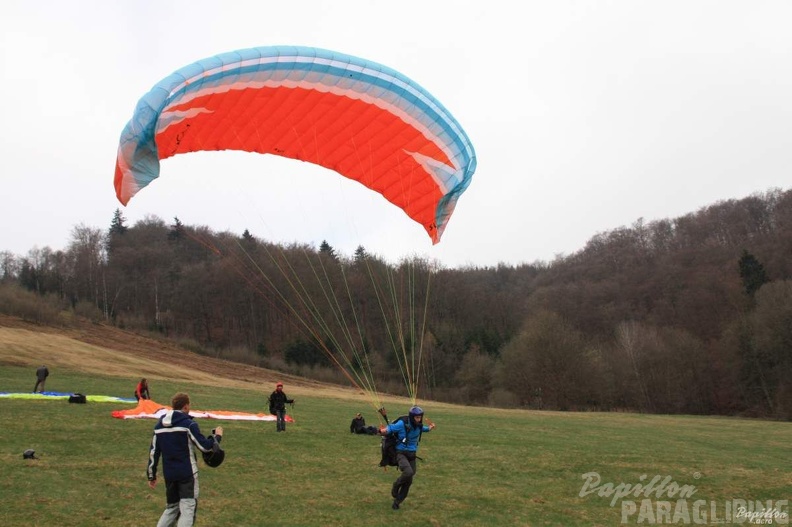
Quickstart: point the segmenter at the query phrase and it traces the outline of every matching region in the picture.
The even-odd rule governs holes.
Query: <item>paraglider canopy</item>
[[[276,155],[324,166],[379,193],[424,227],[434,243],[439,241],[458,200],[469,184],[476,167],[475,151],[461,126],[439,101],[413,81],[390,67],[340,53],[316,48],[276,46],[240,50],[211,57],[182,68],[158,83],[141,100],[120,138],[114,180],[117,197],[125,206],[136,193],[160,176],[160,160],[179,154],[207,150],[238,150]]]

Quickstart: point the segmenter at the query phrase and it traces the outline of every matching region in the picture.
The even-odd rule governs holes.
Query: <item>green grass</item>
[[[274,423],[197,420],[205,433],[218,424],[224,425],[227,457],[221,468],[201,467],[198,525],[235,526],[348,526],[619,525],[621,508],[595,493],[580,498],[583,473],[598,472],[605,483],[638,483],[641,476],[667,475],[680,485],[696,485],[695,500],[783,500],[792,495],[790,423],[723,418],[582,413],[550,413],[423,405],[438,429],[422,438],[418,471],[409,497],[399,512],[390,509],[389,489],[397,472],[378,468],[379,438],[350,435],[347,425],[358,410],[373,422],[373,412],[353,401],[300,396],[294,409],[295,422],[282,434],[276,433]],[[154,526],[164,506],[164,486],[151,490],[146,485],[145,468],[153,420],[117,420],[109,412],[125,406],[111,403],[69,404],[65,401],[19,400],[0,398],[0,428],[3,432],[0,525],[51,526]],[[156,401],[166,403],[174,391],[188,391],[196,409],[231,409],[254,412],[264,411],[268,387],[259,392],[159,382],[153,387]],[[128,380],[58,370],[49,378],[46,389],[130,397],[133,387]],[[0,392],[31,391],[35,381],[32,369],[1,366]],[[34,447],[41,460],[22,460],[22,451]],[[407,410],[389,406],[393,418]]]

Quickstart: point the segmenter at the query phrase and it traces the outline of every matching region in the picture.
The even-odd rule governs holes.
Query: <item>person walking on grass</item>
[[[157,473],[158,462],[162,457],[162,471],[165,481],[166,507],[158,522],[156,527],[188,527],[194,525],[199,494],[198,475],[198,467],[195,449],[205,452],[212,452],[216,436],[218,443],[223,434],[223,429],[219,425],[214,431],[214,435],[207,438],[203,436],[198,425],[190,416],[190,399],[187,393],[178,393],[173,396],[171,403],[172,407],[155,425],[150,447],[147,471],[149,488],[155,489],[158,480]]]
[[[401,418],[386,426],[380,427],[380,434],[385,435],[393,433],[397,434],[398,442],[396,449],[396,457],[398,469],[401,473],[392,486],[391,494],[393,498],[392,509],[397,510],[408,495],[417,467],[416,461],[418,446],[422,433],[428,433],[435,428],[434,422],[427,425],[423,424],[424,412],[419,406],[413,406],[409,411],[407,418]]]
[[[36,374],[37,380],[33,393],[37,393],[40,389],[43,394],[45,388],[45,384],[46,380],[49,375],[49,371],[46,365],[42,365],[36,370]]]
[[[294,404],[294,399],[289,399],[283,390],[283,382],[277,382],[275,391],[270,396],[268,400],[269,404],[270,413],[276,416],[276,429],[278,432],[285,431],[286,427],[285,417],[286,413],[285,407],[286,403]]]

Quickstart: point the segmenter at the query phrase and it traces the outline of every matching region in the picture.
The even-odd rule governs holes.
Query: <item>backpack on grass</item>
[[[86,403],[86,396],[83,394],[79,393],[75,393],[71,395],[70,394],[68,401],[69,403],[84,404]]]

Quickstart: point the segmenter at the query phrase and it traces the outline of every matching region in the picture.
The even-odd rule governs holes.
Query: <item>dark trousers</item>
[[[43,392],[45,388],[45,379],[38,379],[36,385],[35,385],[33,393],[35,393],[39,390],[39,386],[41,388],[41,392]]]
[[[415,474],[417,472],[416,455],[414,452],[397,452],[397,459],[398,467],[401,473],[392,486],[392,496],[394,500],[400,503],[406,499]]]
[[[286,427],[286,422],[285,418],[286,412],[285,408],[281,409],[276,409],[276,417],[277,421],[276,423],[277,431],[285,431]]]
[[[194,525],[197,511],[198,485],[197,479],[192,477],[187,480],[181,481],[165,481],[166,489],[166,507],[157,524],[157,527],[190,527]]]

